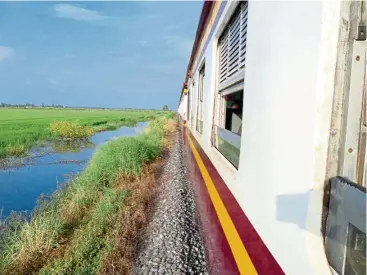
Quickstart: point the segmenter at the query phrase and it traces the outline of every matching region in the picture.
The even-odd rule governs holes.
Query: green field
[[[78,124],[92,127],[94,131],[112,130],[123,125],[133,125],[137,122],[142,121],[147,121],[167,113],[166,111],[142,110],[110,110],[88,109],[29,109],[7,108],[0,108],[0,158],[12,155],[21,155],[25,153],[33,146],[40,144],[40,142],[57,138],[50,130],[51,123],[55,121],[70,121],[77,122]]]

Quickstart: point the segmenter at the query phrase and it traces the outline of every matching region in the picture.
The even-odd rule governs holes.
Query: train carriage
[[[197,200],[210,274],[323,274],[366,274],[366,268],[366,217],[366,115],[366,2],[357,1],[281,2],[205,1],[203,7],[192,52],[180,98],[178,110],[183,126],[187,161]]]

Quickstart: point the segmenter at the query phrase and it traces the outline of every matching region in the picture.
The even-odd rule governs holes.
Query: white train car
[[[366,274],[365,216],[366,130],[366,1],[287,1],[221,2],[204,2],[178,110],[183,123],[186,148],[186,160],[195,188],[210,274],[288,274],[303,275],[320,274]]]

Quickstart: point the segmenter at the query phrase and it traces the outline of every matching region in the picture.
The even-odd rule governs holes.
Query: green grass
[[[118,214],[118,210],[124,205],[124,200],[131,194],[126,190],[119,190],[106,188],[103,192],[103,196],[96,206],[92,213],[90,218],[83,227],[76,231],[71,244],[67,249],[64,256],[53,261],[40,270],[39,274],[96,274],[102,264],[104,254],[112,245],[108,230],[113,226]]]
[[[163,115],[172,115],[172,112],[156,111],[149,110],[145,111],[121,110],[104,110],[82,109],[34,109],[0,108],[0,157],[5,157],[11,155],[19,156],[25,154],[31,147],[39,144],[40,142],[57,138],[50,130],[51,123],[55,121],[71,121],[80,125],[92,127],[94,131],[98,131],[113,130],[123,125],[131,126],[140,121],[147,121]]]
[[[149,130],[135,137],[123,137],[117,140],[111,141],[101,147],[95,154],[84,171],[70,182],[64,189],[60,189],[53,194],[51,200],[40,204],[29,221],[19,219],[11,223],[2,238],[0,243],[3,249],[0,255],[0,274],[29,274],[35,272],[43,274],[96,274],[102,268],[103,260],[112,250],[116,244],[113,240],[111,227],[117,222],[118,213],[124,210],[125,202],[133,193],[128,186],[117,186],[118,179],[124,178],[128,182],[139,179],[146,164],[151,162],[159,156],[163,150],[167,119],[163,117],[150,122]],[[62,249],[64,241],[68,240],[66,247]],[[58,254],[54,251],[63,251]]]

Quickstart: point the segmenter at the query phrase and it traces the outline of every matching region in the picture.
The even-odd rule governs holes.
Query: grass
[[[19,218],[10,222],[1,240],[2,252],[0,256],[0,274],[28,274],[32,273],[49,274],[95,274],[100,273],[109,274],[126,274],[130,269],[138,232],[146,221],[146,209],[151,197],[155,180],[151,168],[162,151],[165,145],[165,135],[176,128],[172,119],[160,118],[151,122],[147,131],[135,137],[125,137],[109,142],[100,148],[95,154],[84,171],[70,182],[66,187],[55,192],[49,200],[41,201],[37,209],[29,220]]]
[[[31,109],[9,108],[0,108],[0,157],[5,157],[11,155],[19,156],[25,154],[32,146],[36,146],[42,141],[60,138],[58,134],[52,133],[49,126],[54,122],[72,122],[80,126],[87,126],[93,128],[94,132],[98,131],[113,130],[123,125],[131,126],[140,121],[147,121],[166,114],[171,114],[171,112],[157,111],[108,110],[80,109]]]
[[[106,188],[103,192],[102,197],[93,210],[89,220],[78,230],[75,233],[72,241],[64,253],[63,257],[57,258],[41,269],[40,274],[96,274],[102,264],[103,254],[107,252],[112,245],[108,230],[113,226],[117,218],[119,208],[124,207],[124,203],[129,196],[131,196],[130,191],[124,190],[110,189]]]

